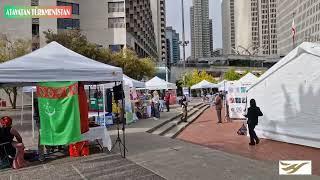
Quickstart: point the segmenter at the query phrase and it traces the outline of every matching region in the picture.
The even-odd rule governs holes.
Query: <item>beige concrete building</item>
[[[165,0],[150,0],[151,8],[152,12],[152,16],[154,27],[155,34],[157,47],[159,62],[165,63],[166,61],[167,54],[166,49],[167,49],[166,40],[166,36],[165,32],[166,28],[166,13],[165,8],[166,10],[166,5]]]
[[[158,50],[157,46],[155,26],[153,22],[153,14],[151,8],[150,0],[142,0],[138,1],[132,0],[110,0],[106,1],[96,0],[81,0],[80,9],[81,30],[86,33],[88,40],[109,48],[113,51],[117,51],[125,47],[134,49],[140,57],[151,57],[158,60]]]
[[[154,24],[153,19],[158,17],[158,13],[153,13],[151,7],[150,0],[107,0],[105,1],[99,0],[23,0],[17,1],[5,0],[0,3],[0,8],[3,9],[4,5],[31,6],[72,6],[73,16],[71,19],[51,19],[47,18],[35,19],[4,19],[1,15],[0,28],[2,34],[6,34],[11,39],[21,38],[33,40],[33,49],[44,46],[46,42],[43,31],[51,30],[54,32],[59,32],[71,29],[80,29],[87,37],[90,42],[95,43],[99,46],[109,47],[113,51],[117,51],[125,47],[134,49],[140,57],[151,57],[158,60],[159,55],[165,57],[165,10],[164,0],[159,0],[159,9],[160,18],[159,24]],[[164,41],[157,40],[164,37]],[[162,48],[158,48],[160,44]],[[164,51],[164,53],[159,50]]]
[[[279,0],[251,0],[252,21],[255,22],[252,24],[253,40],[253,50],[259,52],[260,55],[274,55],[278,54],[277,51],[277,35],[276,22],[277,12],[276,14],[277,8],[277,1],[281,1]],[[257,32],[259,37],[258,42],[257,40],[257,35],[256,37]]]
[[[212,40],[213,39],[209,36],[212,35],[212,31],[210,34],[210,30],[209,9],[209,1],[207,0],[193,0],[193,5],[190,10],[191,28],[191,55],[192,59],[196,59],[204,57],[210,57],[212,52],[212,48],[210,51],[210,40]]]
[[[223,33],[223,44],[224,54],[234,54],[257,55],[277,55],[277,42],[276,19],[276,0],[252,0],[248,1],[236,0],[222,0],[222,11]]]
[[[63,1],[51,0],[24,0],[18,1],[4,0],[0,2],[0,7],[1,13],[5,5],[28,6],[52,6],[63,5],[72,6],[73,10],[71,19],[57,19],[51,18],[53,19],[45,18],[39,19],[35,18],[31,20],[32,19],[6,19],[2,16],[0,16],[0,24],[1,34],[5,35],[8,40],[13,40],[19,38],[32,41],[32,46],[34,50],[45,45],[46,44],[46,40],[43,32],[49,30],[56,32],[59,30],[68,29],[80,28],[79,11],[79,0],[67,0]]]
[[[245,53],[245,49],[249,49],[252,44],[252,39],[251,24],[252,26],[251,19],[251,14],[250,1],[236,0],[234,0],[234,23],[235,29],[234,27],[235,35],[235,49],[236,49],[241,52]]]
[[[300,44],[305,41],[310,42],[320,42],[320,0],[282,0],[277,2],[278,9],[277,14],[277,21],[278,43],[278,49],[280,55],[285,55],[289,53],[292,49]],[[294,17],[296,29],[295,44],[293,45],[291,28],[293,19]]]

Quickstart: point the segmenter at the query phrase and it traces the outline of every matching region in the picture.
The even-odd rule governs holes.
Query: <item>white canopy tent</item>
[[[124,85],[126,85],[130,87],[131,88],[144,88],[146,87],[144,82],[139,81],[131,78],[124,74],[123,75],[123,79]],[[102,84],[98,85],[101,89],[102,85],[105,89],[112,88],[115,86],[115,83],[105,83],[107,84]],[[96,87],[92,85],[88,85],[84,87],[87,89],[89,89],[89,87],[93,88]]]
[[[155,76],[155,77],[145,83],[145,89],[152,90],[160,90],[173,89],[177,89],[177,86],[175,84],[171,83],[168,82],[164,80],[159,78],[160,77]]]
[[[42,48],[39,49],[28,54],[10,61],[0,64],[0,82],[3,86],[11,84],[18,86],[32,85],[41,82],[68,81],[95,82],[112,82],[116,81],[119,82],[123,80],[123,76],[122,69],[117,67],[112,66],[101,63],[88,58],[70,50],[61,45],[56,42],[51,42],[51,43]],[[34,109],[32,107],[32,124],[33,138],[34,136],[34,127],[35,129],[33,114]],[[33,97],[32,99],[32,105],[33,103]],[[33,88],[31,88],[32,92]]]
[[[248,95],[248,100],[254,98],[264,114],[264,116],[259,120],[259,124],[256,129],[258,136],[270,139],[297,144],[320,148],[320,119],[319,121],[320,107],[319,103],[320,101],[320,44],[304,42],[288,54],[259,78],[258,82],[249,88]]]
[[[238,81],[244,86],[250,87],[252,85],[257,82],[258,78],[258,77],[253,74],[249,72],[250,73],[248,73],[239,80]]]
[[[220,91],[227,91],[227,90],[226,86],[228,81],[226,80],[224,80],[222,81],[217,84],[219,92]]]
[[[129,86],[131,88],[144,88],[146,87],[144,82],[139,81],[131,78],[127,76],[124,74],[123,76],[124,84]]]
[[[191,85],[191,89],[206,89],[211,88],[209,89],[214,88],[218,88],[218,85],[207,81],[205,80],[202,81],[192,86]]]
[[[19,84],[26,83],[44,82],[55,81],[76,81],[99,82],[122,81],[123,76],[121,68],[116,67],[104,64],[93,60],[72,51],[55,42],[52,42],[46,46],[26,55],[4,63],[0,64],[0,83],[15,83]]]

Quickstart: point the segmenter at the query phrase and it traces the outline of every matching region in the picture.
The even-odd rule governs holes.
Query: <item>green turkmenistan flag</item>
[[[59,145],[65,145],[81,141],[80,118],[79,106],[78,95],[78,82],[49,82],[45,83],[39,83],[37,87],[38,104],[39,108],[40,120],[40,145],[50,145],[54,146]]]

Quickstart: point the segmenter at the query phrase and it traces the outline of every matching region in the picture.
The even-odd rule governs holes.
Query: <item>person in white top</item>
[[[153,94],[152,102],[153,104],[153,112],[154,120],[158,120],[160,117],[159,107],[160,103],[160,99],[159,95],[157,91],[154,91]]]

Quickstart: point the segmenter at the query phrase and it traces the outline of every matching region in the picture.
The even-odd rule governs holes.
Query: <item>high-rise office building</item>
[[[221,6],[222,18],[222,25],[223,33],[222,40],[223,50],[223,54],[232,54],[236,48],[235,41],[235,28],[234,9],[234,0],[222,0]]]
[[[212,19],[209,19],[209,31],[210,45],[210,51],[211,53],[210,54],[212,58],[213,55],[213,23]]]
[[[151,7],[152,11],[152,16],[154,27],[155,34],[157,46],[159,61],[165,63],[166,61],[166,36],[165,32],[166,28],[166,13],[165,8],[166,10],[165,1],[166,0],[150,0]]]
[[[106,1],[96,0],[81,0],[80,5],[80,28],[87,36],[88,40],[103,46],[109,47],[112,51],[117,51],[124,47],[126,47],[135,50],[140,57],[152,57],[158,61],[158,51],[155,33],[155,26],[153,23],[152,15],[153,15],[151,8],[150,0],[140,0],[138,1],[134,0],[116,1],[110,0]]]
[[[210,30],[209,23],[209,4],[208,0],[193,0],[193,5],[190,10],[191,28],[191,43],[192,59],[196,59],[204,57],[210,57],[211,55],[212,50],[210,50],[210,33],[211,35],[213,34],[209,32]]]
[[[167,57],[170,59],[167,59],[169,63],[169,65],[177,63],[179,60],[180,62],[180,54],[179,37],[179,33],[178,33],[171,27],[167,27],[166,29],[167,47]]]
[[[223,46],[225,54],[229,54],[240,53],[254,55],[273,55],[277,54],[277,43],[276,20],[276,0],[252,0],[248,1],[236,0],[223,0],[222,5],[222,12],[223,28],[224,32],[223,37]]]
[[[252,36],[253,46],[254,50],[258,50],[260,55],[276,55],[277,53],[277,42],[276,19],[276,15],[277,7],[276,0],[251,0],[252,28]]]
[[[320,5],[319,1],[313,0],[282,0],[277,2],[277,21],[278,43],[278,50],[280,55],[287,55],[292,49],[300,44],[305,41],[310,42],[320,42]],[[295,40],[294,45],[293,43],[291,27],[292,27],[293,17],[294,19],[296,29]]]
[[[28,6],[72,6],[72,13],[73,15],[71,19],[59,19],[53,18],[29,19],[5,19],[2,15],[0,18],[0,24],[1,34],[5,34],[8,38],[13,39],[21,38],[33,41],[33,49],[44,46],[47,43],[43,32],[49,30],[57,33],[72,29],[79,29],[86,35],[88,40],[98,46],[108,47],[113,51],[117,51],[124,47],[132,49],[141,57],[151,57],[158,61],[160,54],[165,57],[165,53],[159,52],[165,50],[165,16],[163,16],[165,12],[164,0],[161,0],[159,6],[157,6],[160,16],[152,11],[151,7],[150,0],[107,0],[105,1],[99,0],[24,0],[17,1],[3,0],[0,5],[1,11],[5,5]],[[153,16],[160,19],[159,23],[154,23]],[[162,48],[157,48],[160,41]],[[156,34],[160,34],[161,41]]]

